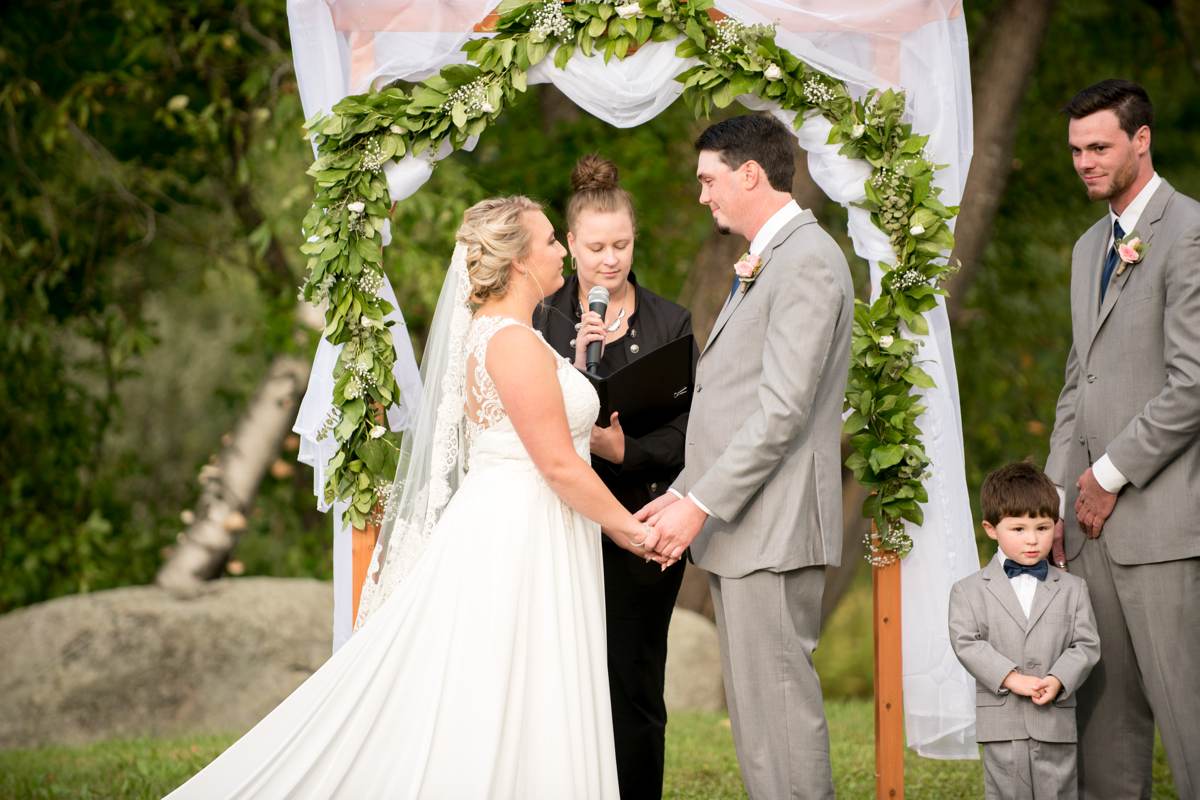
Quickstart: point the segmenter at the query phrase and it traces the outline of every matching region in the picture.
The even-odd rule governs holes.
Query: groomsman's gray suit
[[[819,633],[825,566],[839,563],[841,533],[840,432],[853,314],[853,288],[845,256],[806,210],[785,224],[760,254],[763,267],[747,291],[738,290],[719,315],[698,362],[695,393],[686,436],[685,467],[672,489],[693,494],[712,514],[690,548],[694,562],[709,572],[721,644],[726,692],[739,762],[748,793],[755,800],[833,796],[827,733],[820,687],[811,659]]]
[[[1163,182],[1153,195],[1133,231],[1147,246],[1143,259],[1112,278],[1102,305],[1099,280],[1112,229],[1108,214],[1077,241],[1072,258],[1071,305],[1073,336],[1045,472],[1066,491],[1065,546],[1072,570],[1088,580],[1104,654],[1096,673],[1079,694],[1080,787],[1087,798],[1149,797],[1154,724],[1159,727],[1180,797],[1200,797],[1200,607],[1200,205]],[[1104,453],[1129,480],[1099,538],[1086,540],[1075,519],[1076,480]]]
[[[950,642],[961,663],[976,680],[976,738],[984,747],[985,784],[988,798],[1020,798],[1051,797],[1060,800],[1076,797],[1076,692],[1100,657],[1100,645],[1085,582],[1051,566],[1047,578],[1037,584],[1028,619],[999,560],[993,558],[983,569],[953,585],[949,605]],[[1039,677],[1053,675],[1064,685],[1057,698],[1047,706],[1036,706],[1030,698],[1013,694],[1001,685],[1012,670]]]

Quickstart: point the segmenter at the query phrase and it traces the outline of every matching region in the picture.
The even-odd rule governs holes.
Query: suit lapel
[[[773,238],[761,254],[762,264],[755,281],[745,288],[740,287],[721,310],[707,339],[702,355],[710,348],[720,332],[742,303],[748,293],[754,290],[768,266],[775,251],[782,244],[797,230],[804,225],[816,221],[811,211],[805,210],[787,222]]]
[[[1152,197],[1143,212],[1135,228],[1128,235],[1138,234],[1144,243],[1148,247],[1164,214],[1167,202],[1175,190],[1164,180]],[[1103,305],[1100,306],[1089,344],[1089,349],[1118,300],[1122,290],[1131,273],[1142,265],[1139,264],[1125,267],[1120,275],[1114,275],[1106,293]],[[1096,285],[1092,300],[1093,307],[1098,303],[1099,291],[1099,279],[1095,280]],[[1107,244],[1107,235],[1102,244]],[[1107,250],[1101,252],[1106,256]]]
[[[1022,631],[1028,631],[1027,620],[1009,580],[998,560],[993,558],[985,568],[983,574],[987,588],[996,598],[1017,624]]]
[[[1059,583],[1061,576],[1056,570],[1051,569],[1046,579],[1042,581],[1038,581],[1034,596],[1028,621],[1027,632],[1032,630],[1034,626],[1046,610],[1048,606],[1060,589]]]

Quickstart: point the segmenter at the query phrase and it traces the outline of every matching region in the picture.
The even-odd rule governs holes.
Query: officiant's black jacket
[[[624,463],[618,466],[593,455],[593,467],[606,485],[627,509],[635,511],[665,492],[682,468],[687,420],[686,412],[658,429],[635,438],[626,431]],[[598,371],[601,376],[607,375],[663,345],[692,332],[691,314],[688,310],[639,286],[632,271],[628,280],[635,293],[635,311],[629,319],[626,335],[606,346]],[[578,302],[579,278],[573,274],[566,278],[565,285],[546,301],[547,307],[539,308],[534,317],[535,325],[554,349],[573,362],[575,354],[575,325],[582,318]],[[699,352],[693,348],[693,370]]]

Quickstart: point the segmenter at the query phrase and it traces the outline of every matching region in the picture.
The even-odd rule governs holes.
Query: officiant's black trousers
[[[671,615],[682,580],[685,564],[681,561],[662,573],[657,563],[647,563],[603,538],[603,550],[609,679],[620,794],[622,800],[660,800],[662,793],[666,715],[664,692],[667,637]]]

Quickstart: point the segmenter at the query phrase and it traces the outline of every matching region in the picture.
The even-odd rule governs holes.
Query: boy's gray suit
[[[1143,259],[1112,278],[1102,304],[1099,280],[1113,225],[1107,214],[1078,240],[1073,251],[1071,286],[1072,344],[1067,360],[1065,385],[1059,398],[1046,473],[1066,491],[1065,542],[1071,570],[1088,581],[1106,657],[1080,698],[1080,777],[1083,796],[1098,799],[1149,797],[1155,723],[1159,727],[1179,796],[1200,798],[1200,694],[1193,683],[1200,668],[1200,205],[1163,181],[1150,199],[1132,232],[1147,244]],[[1079,476],[1104,453],[1128,479],[1099,538],[1085,539],[1074,513]]]
[[[1042,746],[1076,743],[1076,692],[1100,657],[1100,647],[1086,582],[1051,566],[1046,580],[1038,582],[1028,619],[1023,611],[1010,582],[999,561],[993,558],[983,569],[953,585],[948,609],[951,645],[963,666],[976,678],[976,737],[983,746],[988,797],[1074,797],[1076,788],[1075,747]],[[1012,670],[1039,677],[1053,675],[1064,685],[1057,698],[1047,706],[1036,706],[1030,698],[1013,694],[1001,685]],[[1024,765],[1011,763],[1012,742],[1030,741],[1016,747],[1018,753],[1032,752],[1028,785],[1022,779]]]
[[[672,488],[682,494],[692,493],[712,513],[689,550],[695,563],[709,572],[721,644],[727,700],[743,778],[751,798],[833,797],[828,741],[820,688],[810,657],[818,639],[825,566],[839,563],[842,531],[840,445],[841,417],[848,370],[854,291],[843,251],[805,210],[785,224],[763,250],[761,272],[746,291],[738,290],[719,315],[697,365],[695,394],[688,422],[684,469]]]

